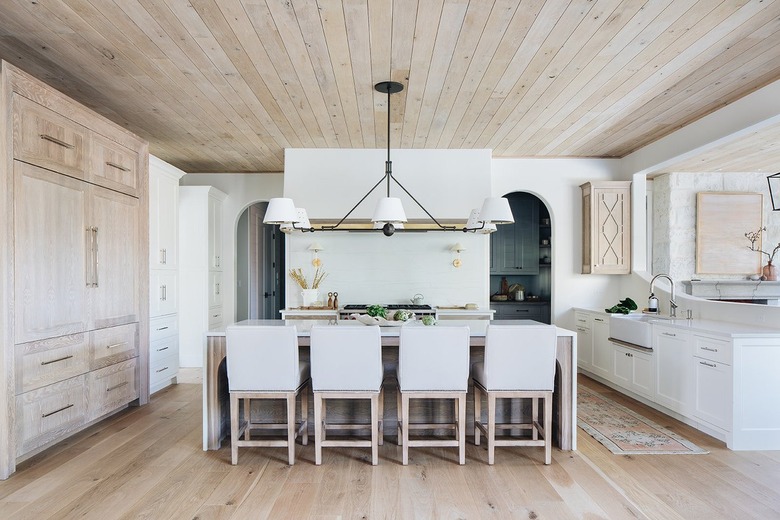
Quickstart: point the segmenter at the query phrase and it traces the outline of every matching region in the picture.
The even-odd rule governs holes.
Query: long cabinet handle
[[[106,349],[111,349],[127,345],[127,342],[122,342],[113,344],[107,346]]]
[[[45,413],[40,416],[43,418],[45,418],[63,411],[68,409],[74,406],[74,404],[70,404],[58,409],[51,412]]]
[[[70,359],[74,357],[73,355],[69,355],[63,357],[47,361],[44,361],[40,362],[41,366],[45,366],[51,364],[63,361]]]
[[[157,373],[163,372],[169,369],[170,368],[166,366],[162,368],[155,371]]]
[[[716,348],[712,348],[704,346],[703,346],[699,348],[702,350],[713,352],[718,352],[718,349]]]
[[[45,140],[65,148],[70,149],[74,149],[75,145],[66,142],[56,138],[47,134],[39,134],[39,137],[43,140]]]
[[[698,362],[702,365],[713,368],[717,368],[717,365],[713,363],[710,363],[703,361]]]
[[[110,387],[107,388],[106,391],[109,392],[111,391],[122,387],[128,385],[128,382],[126,381],[123,382],[118,384],[114,386]]]
[[[94,287],[99,287],[99,242],[98,227],[92,227],[92,229],[94,236]]]
[[[126,172],[130,171],[130,168],[125,167],[116,163],[110,161],[106,161],[106,165]]]
[[[86,277],[86,287],[92,287],[93,283],[93,263],[94,237],[91,227],[87,227],[86,230],[87,235],[86,244],[87,251],[86,258]]]
[[[169,349],[169,347],[167,346],[165,346],[156,350],[159,352]]]
[[[676,334],[674,333],[662,332],[662,335],[670,337],[676,337]]]
[[[160,331],[165,330],[169,328],[168,326],[164,326],[159,328],[155,329],[158,331]]]

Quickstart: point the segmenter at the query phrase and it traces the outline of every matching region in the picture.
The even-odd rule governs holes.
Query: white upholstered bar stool
[[[307,445],[308,392],[305,391],[310,382],[310,364],[300,362],[296,326],[228,326],[226,330],[226,352],[231,422],[231,461],[233,465],[238,463],[238,447],[288,447],[288,463],[293,466],[295,459],[295,439],[301,434],[302,444]],[[285,399],[287,418],[285,423],[267,423],[251,422],[251,400]],[[251,439],[251,430],[286,429],[286,439]],[[296,429],[296,397],[301,394],[301,423]],[[243,402],[244,423],[240,421],[240,402]]]
[[[314,397],[315,441],[315,465],[321,465],[323,447],[370,447],[372,451],[372,465],[378,464],[378,447],[382,442],[382,428],[383,398],[382,387],[383,371],[380,330],[378,326],[351,325],[315,325],[311,327],[310,345],[310,355],[312,371],[312,385]],[[327,424],[326,419],[327,402],[331,399],[370,399],[370,422],[366,424]],[[325,439],[328,429],[349,430],[371,429],[371,440],[356,439],[336,440]]]
[[[406,325],[400,330],[398,377],[398,428],[399,442],[402,446],[402,464],[408,465],[408,447],[433,446],[444,446],[459,447],[459,464],[465,464],[465,448],[466,396],[468,387],[469,367],[469,327],[462,327],[441,325],[433,327]],[[454,412],[455,422],[451,424],[427,423],[428,424],[410,423],[410,399],[453,399],[455,406]],[[451,428],[455,430],[455,439],[409,439],[409,430],[434,429]]]
[[[495,446],[545,446],[545,464],[551,464],[552,428],[552,401],[556,360],[557,333],[554,325],[493,325],[487,326],[485,341],[484,362],[472,364],[472,377],[474,385],[474,396],[475,444],[480,445],[480,431],[486,435],[488,443],[488,464],[494,464]],[[530,423],[496,423],[496,399],[532,398],[532,415]],[[496,439],[496,429],[503,430],[531,429],[531,439]],[[487,425],[481,422],[481,401],[483,392],[487,399]],[[543,401],[544,413],[543,426],[539,419],[539,398]]]

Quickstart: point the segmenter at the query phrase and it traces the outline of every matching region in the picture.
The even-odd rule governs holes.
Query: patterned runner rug
[[[608,398],[600,395],[579,384],[577,406],[578,426],[597,440],[615,454],[623,455],[668,454],[703,454],[710,453],[671,431]]]

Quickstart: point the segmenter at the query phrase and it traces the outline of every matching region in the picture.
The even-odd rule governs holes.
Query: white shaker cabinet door
[[[674,411],[684,414],[689,414],[693,408],[694,394],[692,367],[693,349],[687,333],[678,329],[654,325],[653,330],[654,353],[656,358],[656,378],[655,401],[660,404]]]
[[[14,342],[20,343],[87,330],[88,312],[87,275],[86,212],[88,183],[20,162],[14,161],[15,182],[14,229],[16,240],[14,251],[15,277],[15,327]]]
[[[176,269],[178,265],[178,184],[177,180],[159,173],[154,174],[150,173],[149,190],[150,240],[150,268],[155,269]]]
[[[92,312],[91,316],[92,328],[100,328],[139,321],[139,312],[138,284],[147,282],[139,280],[138,252],[139,244],[138,214],[139,210],[139,200],[123,194],[99,187],[93,185],[90,203],[90,216],[89,220],[93,230],[95,275],[93,279],[92,296]]]

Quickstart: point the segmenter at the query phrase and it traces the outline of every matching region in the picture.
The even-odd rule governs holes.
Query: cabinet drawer
[[[85,373],[89,370],[89,354],[88,335],[84,333],[76,334],[16,345],[15,350],[15,372],[16,394],[20,394]]]
[[[101,135],[92,133],[91,146],[91,166],[90,170],[91,180],[97,184],[133,196],[138,196],[139,180],[139,158],[137,153]]]
[[[178,337],[178,315],[168,315],[170,316],[165,316],[154,318],[150,320],[150,341],[154,342],[163,338],[170,337]]]
[[[163,358],[174,355],[178,358],[179,353],[178,342],[178,336],[171,336],[169,337],[150,342],[150,365],[154,364]]]
[[[138,355],[138,334],[137,323],[130,324],[96,330],[91,332],[91,345],[92,353],[91,368],[94,369],[103,367],[134,357]]]
[[[506,319],[515,320],[520,319],[539,320],[541,317],[541,307],[533,305],[523,306],[525,305],[504,305],[499,308],[499,319]]]
[[[86,162],[89,130],[53,111],[21,96],[15,94],[13,98],[14,108],[13,149],[15,158],[33,164],[78,178],[85,178]]]
[[[68,432],[82,425],[87,421],[86,386],[86,375],[82,375],[19,395],[16,399],[16,413],[17,457],[38,447],[57,439]]]
[[[150,374],[150,386],[153,387],[159,383],[170,379],[178,374],[179,366],[179,362],[178,353],[174,356],[169,356],[161,359],[156,363],[151,363]]]
[[[694,335],[694,340],[695,348],[694,355],[702,358],[711,360],[730,365],[732,364],[732,346],[731,341],[719,338],[714,338],[706,336]]]
[[[575,324],[579,331],[581,329],[590,330],[591,318],[588,314],[579,311],[575,311]]]
[[[209,309],[209,317],[208,321],[210,330],[222,327],[223,321],[223,311],[221,307],[215,307]]]
[[[88,384],[89,420],[95,419],[120,408],[139,397],[138,384],[137,357],[88,373]]]

